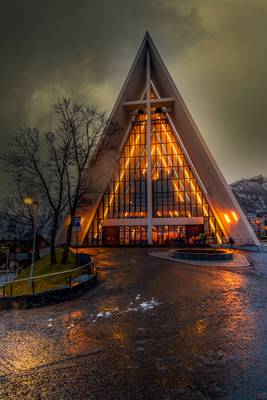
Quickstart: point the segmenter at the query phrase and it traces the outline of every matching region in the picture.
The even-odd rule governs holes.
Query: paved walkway
[[[267,269],[266,259],[262,255],[250,254],[251,268],[198,266],[183,264],[150,256],[151,249],[94,249],[95,259],[99,272],[100,284],[81,298],[74,301],[38,309],[5,311],[0,312],[0,399],[91,400],[143,400],[196,400],[213,399],[246,400],[267,399],[267,281],[264,275],[259,275],[256,268]]]

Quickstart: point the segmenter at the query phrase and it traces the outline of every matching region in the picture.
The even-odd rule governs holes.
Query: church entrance
[[[103,244],[109,246],[113,246],[120,245],[120,227],[118,226],[113,226],[111,227],[104,227],[103,232]]]
[[[187,226],[181,225],[160,225],[152,227],[153,231],[152,235],[153,241],[153,245],[158,246],[175,246],[179,247],[186,246],[196,246],[200,244],[199,235],[204,232],[204,225],[185,225]]]

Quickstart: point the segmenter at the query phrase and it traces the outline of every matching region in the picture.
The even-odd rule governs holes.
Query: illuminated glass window
[[[89,231],[89,244],[96,245],[101,245],[103,240],[103,223],[104,219],[146,218],[147,214],[147,160],[146,137],[146,114],[138,115],[133,123],[132,130],[123,150],[118,166],[98,208],[92,225]]]
[[[166,114],[152,109],[151,114],[151,150],[152,196],[152,218],[186,218],[203,217],[203,224],[195,226],[189,223],[185,226],[173,225],[162,226],[161,224],[153,226],[152,236],[154,244],[178,244],[184,242],[188,244],[196,244],[200,234],[205,233],[208,243],[220,243],[224,240],[224,236],[210,207],[178,143]],[[147,243],[147,229],[144,225],[133,227],[127,225],[127,221],[123,221],[120,226],[105,228],[104,220],[121,219],[142,219],[147,218],[147,171],[148,163],[146,139],[147,116],[144,110],[144,114],[138,114],[132,123],[132,127],[127,141],[125,145],[118,165],[96,212],[88,233],[87,241],[88,245],[102,245],[112,243],[122,245],[141,245]],[[156,95],[151,91],[151,98]]]

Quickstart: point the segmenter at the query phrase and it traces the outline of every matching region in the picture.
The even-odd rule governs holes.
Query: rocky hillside
[[[261,175],[255,177],[247,179],[243,179],[233,183],[230,186],[238,201],[245,213],[250,213],[267,212],[267,177],[264,177]]]

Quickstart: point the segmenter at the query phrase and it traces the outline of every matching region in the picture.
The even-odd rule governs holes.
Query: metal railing
[[[13,296],[14,293],[14,289],[18,289],[18,285],[21,283],[28,282],[29,284],[24,294],[29,295],[42,292],[42,290],[38,291],[37,286],[38,281],[48,279],[64,276],[62,280],[60,281],[55,285],[52,284],[51,287],[47,287],[43,292],[49,290],[58,288],[64,284],[64,287],[72,287],[76,283],[75,280],[80,276],[87,274],[89,279],[92,275],[96,275],[96,269],[93,261],[91,261],[84,265],[68,270],[64,270],[59,272],[55,272],[48,274],[39,275],[31,277],[23,278],[19,279],[11,280],[3,285],[0,285],[0,291],[2,291],[2,297]],[[14,295],[24,295],[19,293]],[[85,273],[78,273],[79,271]]]

